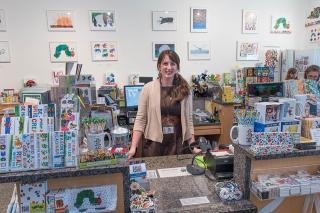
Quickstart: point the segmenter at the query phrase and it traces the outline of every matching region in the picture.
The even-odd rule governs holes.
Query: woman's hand
[[[135,154],[136,152],[136,148],[131,147],[128,153],[127,160],[128,162],[131,158],[132,160],[132,158]]]
[[[196,147],[193,147],[192,152],[192,154],[197,154],[201,152],[202,150]]]

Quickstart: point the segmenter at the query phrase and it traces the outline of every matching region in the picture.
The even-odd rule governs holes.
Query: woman
[[[287,74],[285,80],[290,80],[294,79],[292,80],[297,80],[298,78],[297,73],[298,75],[298,72],[296,68],[289,68],[287,72]]]
[[[189,86],[185,79],[178,73],[180,69],[180,60],[178,54],[170,50],[166,50],[160,53],[157,64],[158,74],[157,79],[145,85],[140,96],[138,111],[135,121],[131,147],[128,154],[128,159],[131,159],[135,154],[137,146],[143,135],[145,139],[143,147],[143,157],[154,156],[160,156],[167,155],[182,154],[185,146],[186,147],[194,141],[194,130],[192,116],[192,97]],[[195,148],[194,147],[193,152],[197,152],[200,150]]]
[[[316,65],[311,65],[305,70],[304,77],[305,79],[319,81],[320,73],[320,67]]]

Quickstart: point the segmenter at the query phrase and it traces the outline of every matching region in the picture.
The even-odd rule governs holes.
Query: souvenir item
[[[259,115],[258,121],[262,123],[265,123],[276,122],[280,120],[281,120],[282,116],[281,109],[281,104],[276,102],[260,102],[255,104],[255,108],[257,112]]]
[[[60,131],[56,131],[52,133],[51,148],[52,166],[54,168],[60,168],[64,167],[65,163],[65,145],[64,136],[64,132]]]
[[[20,199],[20,207],[21,213],[36,213],[45,212],[46,210],[45,201],[47,190],[47,183],[45,180],[44,182],[40,182],[28,184],[20,184],[20,193],[19,191]]]
[[[50,168],[50,161],[49,152],[50,154],[49,146],[50,142],[49,140],[50,138],[48,133],[36,133],[35,136],[36,143],[39,144],[39,151],[37,152],[39,161],[39,169],[46,169]]]
[[[78,161],[77,160],[79,143],[78,138],[77,132],[74,131],[64,132],[65,151],[65,166],[68,167],[73,167],[77,166]]]
[[[249,145],[251,144],[252,134],[254,130],[254,126],[252,125],[240,125],[236,126],[233,126],[230,131],[230,136],[231,140],[235,143],[238,143],[242,145]],[[236,129],[237,129],[238,134],[236,138],[233,138],[235,128]]]
[[[259,122],[255,122],[254,125],[254,132],[280,132],[280,122],[269,123],[265,124]]]
[[[296,109],[302,108],[302,103],[296,101],[296,99],[292,98],[280,98],[279,101],[279,103],[282,103],[283,111],[283,117],[282,119],[287,121],[294,120],[296,116]],[[299,105],[301,106],[296,106]]]
[[[299,133],[301,133],[301,124],[300,120],[295,120],[291,121],[282,121],[281,124],[281,132]]]
[[[9,150],[11,143],[12,136],[10,135],[0,135],[0,155],[1,153],[0,160],[1,160],[0,165],[0,173],[4,172],[8,172],[9,170],[9,155],[10,157],[9,151],[11,150]]]
[[[23,165],[23,169],[28,170],[38,169],[38,164],[39,162],[37,157],[38,157],[36,153],[38,152],[38,145],[35,140],[34,135],[35,134],[23,134],[22,133],[21,138],[23,149],[22,159]]]
[[[22,135],[14,135],[12,140],[11,147],[11,155],[10,160],[11,158],[11,163],[10,170],[15,171],[19,171],[23,169],[23,161],[22,163],[23,157],[23,150]]]
[[[307,138],[311,138],[310,129],[320,128],[320,117],[315,117],[311,118],[303,118],[301,121],[301,134],[302,136]]]

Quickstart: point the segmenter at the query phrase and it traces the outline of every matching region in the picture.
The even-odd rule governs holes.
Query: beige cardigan
[[[162,142],[163,138],[161,119],[161,112],[160,105],[161,93],[160,89],[161,87],[159,79],[153,81],[146,84],[143,88],[140,95],[138,112],[135,121],[133,130],[143,132],[145,138],[154,141],[158,142]],[[194,133],[193,121],[192,114],[192,95],[189,95],[188,97],[181,101],[181,114],[182,136],[182,142],[191,138]]]

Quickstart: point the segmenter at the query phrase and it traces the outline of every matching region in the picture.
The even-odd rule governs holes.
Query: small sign
[[[201,197],[196,197],[188,198],[180,199],[180,201],[182,205],[182,206],[195,205],[210,203],[210,202],[207,197],[208,196],[205,196]]]

